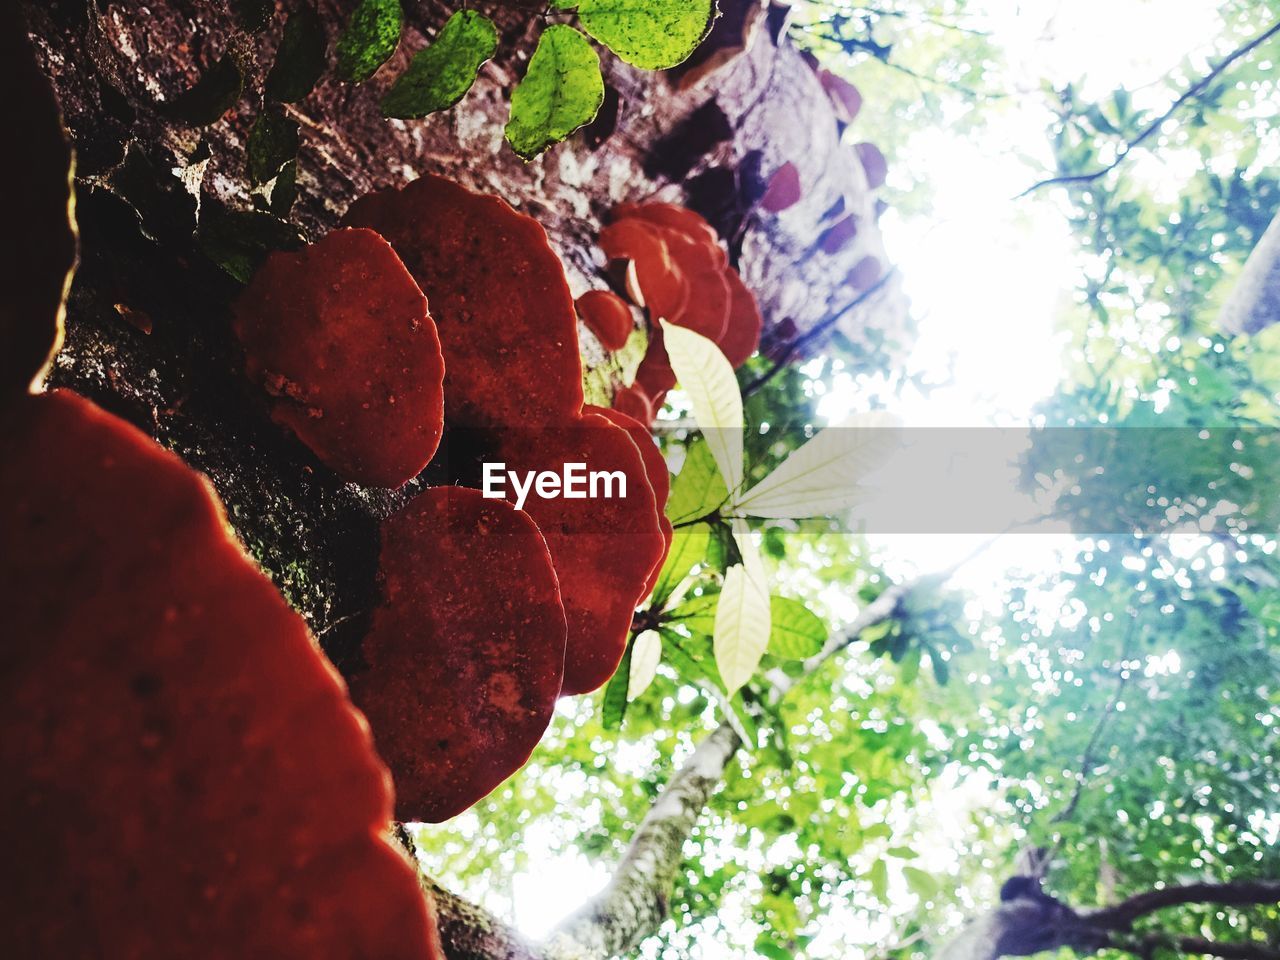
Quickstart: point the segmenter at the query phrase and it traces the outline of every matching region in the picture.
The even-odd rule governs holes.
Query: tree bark
[[[1226,332],[1234,334],[1254,334],[1280,321],[1280,213],[1272,221],[1247,260],[1244,267],[1219,315],[1219,324]]]
[[[240,374],[239,351],[228,331],[229,306],[240,286],[207,259],[192,234],[222,211],[252,206],[244,146],[283,25],[280,14],[263,33],[247,36],[222,0],[54,0],[26,7],[38,58],[55,87],[77,154],[77,200],[84,258],[70,296],[66,344],[50,377],[53,385],[71,387],[150,433],[211,479],[240,538],[294,607],[304,614],[341,671],[359,670],[364,617],[375,602],[376,526],[419,486],[392,493],[343,484],[265,416],[263,402]],[[603,54],[611,104],[590,127],[529,165],[518,160],[502,140],[509,99],[542,21],[511,5],[487,7],[501,30],[500,51],[459,106],[422,121],[387,121],[380,116],[379,97],[457,4],[428,0],[406,5],[409,21],[398,53],[370,82],[354,87],[328,77],[288,114],[300,124],[299,195],[289,220],[312,240],[333,227],[354,197],[431,171],[505,198],[542,222],[560,253],[574,294],[606,285],[595,237],[615,202],[653,197],[689,203],[721,228],[764,309],[767,339],[784,345],[857,296],[847,278],[863,260],[885,263],[874,198],[862,166],[807,60],[768,26],[763,0],[723,0],[730,13],[713,35],[715,55],[682,72],[646,73]],[[174,119],[172,103],[228,51],[247,64],[246,93],[223,119],[201,128]],[[892,361],[888,344],[903,341],[904,302],[891,284],[838,324],[865,368],[883,368]],[[799,167],[804,194],[793,208],[769,217],[752,210],[767,177],[788,160]],[[623,380],[622,365],[580,326],[583,357],[597,385]],[[846,216],[856,217],[856,237],[829,253],[818,247],[825,230]],[[355,0],[318,0],[331,43]]]

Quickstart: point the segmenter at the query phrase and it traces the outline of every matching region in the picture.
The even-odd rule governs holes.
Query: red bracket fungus
[[[723,336],[717,343],[734,369],[743,365],[759,347],[763,323],[763,318],[755,296],[735,270],[725,272],[731,295],[730,316]]]
[[[822,233],[819,239],[819,247],[824,253],[835,254],[855,238],[857,234],[857,220],[855,215],[849,214],[842,218]]]
[[[646,425],[652,422],[653,410],[677,381],[665,351],[661,329],[651,323],[657,319],[668,319],[716,341],[735,368],[742,365],[758,347],[763,322],[754,297],[729,262],[713,228],[695,212],[669,203],[622,203],[615,208],[615,222],[606,228],[600,239],[608,254],[626,255],[619,236],[629,239],[626,248],[639,255],[657,240],[667,255],[663,270],[640,271],[640,286],[644,301],[661,300],[665,290],[676,285],[672,277],[678,277],[688,294],[684,306],[667,315],[649,308],[651,324],[649,347],[637,370],[634,384],[615,395],[615,408],[622,407]],[[657,289],[646,285],[645,277],[657,277]]]
[[[569,463],[585,463],[587,471],[621,473],[626,479],[625,496],[616,495],[574,499],[530,496],[525,506],[545,538],[559,581],[568,627],[565,655],[563,695],[589,693],[609,680],[623,655],[635,606],[645,597],[647,580],[664,547],[657,506],[641,452],[628,433],[600,415],[588,413],[575,420],[537,430],[511,431],[500,437],[500,458],[514,472],[539,471]]]
[[[0,685],[8,719],[0,750],[0,809],[6,857],[23,868],[1,907],[8,951],[21,957],[363,957],[441,960],[415,870],[383,837],[392,809],[389,778],[372,749],[369,732],[303,624],[229,536],[225,517],[204,480],[145,435],[73,394],[59,392],[17,401],[0,420],[0,497],[9,512],[0,553],[0,585],[8,634]]]
[[[655,417],[655,412],[653,402],[649,396],[637,382],[631,385],[618,387],[613,395],[613,409],[624,414],[642,424],[651,424]]]
[[[764,193],[759,202],[760,208],[770,213],[779,213],[798,203],[802,196],[802,191],[798,169],[793,162],[787,160],[771,177]]]
[[[298,252],[273,252],[236,303],[233,328],[245,350],[247,374],[269,393],[272,417],[299,437],[326,464],[347,479],[371,486],[399,487],[422,471],[437,450],[443,428],[443,357],[426,299],[389,244],[370,229],[340,229]]]
[[[452,425],[487,428],[554,422],[578,414],[583,401],[574,304],[562,268],[542,226],[498,198],[474,193],[447,179],[429,174],[398,189],[383,190],[357,199],[346,213],[345,224],[372,228],[389,241],[429,301],[439,333],[445,362],[445,418]]]
[[[615,221],[604,228],[599,237],[600,246],[610,260],[630,260],[634,265],[645,306],[654,318],[671,319],[683,309],[689,297],[688,284],[682,271],[674,261],[668,248],[661,235],[651,224],[633,219]]]
[[[617,294],[607,290],[590,290],[578,298],[575,304],[579,316],[606,349],[613,351],[622,350],[634,327],[634,319],[630,308]]]
[[[837,120],[845,126],[853,122],[860,110],[863,102],[860,92],[855,85],[837,74],[822,68],[818,73],[818,78],[833,107]]]
[[[650,571],[642,598],[650,593],[668,553],[673,540],[673,526],[665,511],[670,491],[670,477],[666,462],[647,426],[648,421],[639,421],[619,409],[602,408],[588,405],[583,412],[593,413],[603,417],[626,431],[641,453],[649,485],[654,495],[656,509],[664,544],[661,554]]]
[[[880,149],[874,144],[867,142],[856,144],[855,149],[866,174],[869,189],[875,189],[884,184],[887,176],[887,161]]]
[[[485,498],[479,491],[452,486],[425,490],[383,523],[380,567],[384,598],[363,644],[368,670],[352,678],[353,698],[368,716],[379,751],[388,760],[396,786],[396,816],[403,820],[443,821],[470,807],[524,765],[551,720],[565,667],[566,616],[547,544],[530,516],[501,500]]]

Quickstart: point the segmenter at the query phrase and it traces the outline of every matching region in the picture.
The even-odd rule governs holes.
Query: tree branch
[[[1280,960],[1280,951],[1263,943],[1227,943],[1189,936],[1173,936],[1153,932],[1133,942],[1114,941],[1109,945],[1147,960],[1159,949],[1168,949],[1183,954],[1196,954],[1218,957],[1224,960]]]
[[[1088,173],[1056,176],[1038,181],[1019,193],[1014,199],[1020,199],[1047,186],[1056,185],[1082,185],[1094,182],[1117,168],[1131,152],[1147,140],[1186,103],[1198,97],[1225,70],[1235,62],[1251,53],[1280,32],[1280,20],[1265,31],[1232,52],[1212,67],[1210,71],[1176,98],[1162,114],[1143,128],[1136,137],[1126,142],[1110,164]]]
[[[665,786],[633,835],[629,848],[603,891],[563,923],[547,942],[546,955],[551,960],[581,960],[610,957],[627,952],[657,930],[667,913],[667,898],[684,857],[683,846],[724,775],[725,767],[744,742],[728,722],[722,722],[696,749]],[[821,652],[803,662],[799,676],[771,675],[770,699],[776,704],[796,685],[854,642],[867,629],[893,616],[906,596],[917,589],[942,583],[960,564],[943,572],[889,587],[864,608],[842,634],[832,637]]]
[[[1134,920],[1162,909],[1194,903],[1206,903],[1239,906],[1280,902],[1280,881],[1259,881],[1222,884],[1197,884],[1156,890],[1134,896],[1112,907],[1077,911],[1049,897],[1017,897],[978,916],[936,952],[937,960],[994,960],[1006,956],[1026,956],[1067,946],[1083,957],[1108,947],[1124,950],[1149,960],[1158,947],[1217,956],[1230,960],[1278,960],[1275,949],[1266,945],[1246,943],[1219,943],[1200,938],[1174,937],[1157,932],[1134,937],[1127,935]]]
[[[1111,717],[1115,713],[1131,675],[1125,664],[1136,619],[1130,619],[1123,645],[1116,689],[1104,707],[1090,738],[1082,754],[1075,786],[1066,806],[1051,819],[1051,823],[1062,823],[1070,820],[1078,806],[1088,781],[1089,774],[1095,762],[1095,754]]]
[[[880,276],[875,283],[860,293],[848,303],[830,314],[807,331],[790,342],[783,348],[783,352],[767,371],[745,386],[742,391],[743,399],[750,397],[768,383],[806,347],[812,344],[832,329],[841,319],[880,292],[897,272],[897,268],[893,267]]]
[[[1205,883],[1166,887],[1133,896],[1113,906],[1091,911],[1085,915],[1091,926],[1112,931],[1127,930],[1135,920],[1154,912],[1174,906],[1199,903],[1235,906],[1280,903],[1280,881],[1246,881],[1219,884]]]

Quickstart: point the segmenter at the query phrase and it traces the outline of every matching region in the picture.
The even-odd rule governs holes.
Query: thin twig
[[[898,268],[892,267],[886,272],[870,287],[863,291],[850,302],[825,318],[809,330],[793,340],[787,345],[783,354],[768,370],[744,387],[742,393],[744,399],[759,391],[783,369],[792,362],[802,349],[827,333],[842,319],[881,290],[896,273]]]
[[[1051,819],[1050,823],[1062,823],[1068,821],[1074,814],[1088,782],[1089,773],[1095,762],[1095,753],[1110,719],[1117,709],[1122,695],[1132,675],[1125,665],[1136,619],[1130,619],[1122,649],[1116,689],[1104,707],[1081,757],[1074,790],[1066,806]]]
[[[1208,73],[1177,97],[1161,115],[1144,127],[1134,139],[1127,141],[1110,164],[1088,173],[1056,176],[1036,182],[1017,195],[1014,199],[1021,199],[1042,188],[1053,185],[1082,185],[1096,181],[1118,167],[1130,153],[1150,137],[1186,103],[1200,96],[1205,90],[1221,73],[1238,60],[1246,56],[1280,32],[1280,20],[1268,29],[1231,53],[1210,69]]]

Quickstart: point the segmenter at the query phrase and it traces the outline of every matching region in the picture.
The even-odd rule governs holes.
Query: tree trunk
[[[306,616],[334,661],[345,671],[357,665],[363,617],[375,602],[376,523],[418,486],[391,493],[342,483],[265,417],[261,401],[239,372],[239,357],[226,321],[239,284],[210,261],[192,235],[198,222],[206,242],[225,210],[251,208],[244,145],[285,18],[279,13],[261,34],[244,34],[228,4],[209,0],[157,0],[147,4],[101,0],[58,0],[27,9],[38,58],[52,79],[78,155],[77,202],[82,232],[82,262],[69,303],[67,341],[50,378],[53,385],[69,386],[143,428],[211,478],[241,539],[293,605]],[[288,217],[311,240],[332,228],[353,198],[430,170],[500,196],[542,221],[562,256],[574,294],[604,284],[596,234],[615,201],[655,196],[690,203],[723,229],[766,316],[766,339],[776,344],[813,327],[856,295],[845,279],[867,257],[884,264],[872,194],[857,153],[843,142],[831,107],[814,72],[796,49],[775,39],[759,0],[731,5],[700,64],[678,73],[643,73],[603,54],[610,95],[600,118],[583,133],[525,165],[502,142],[508,100],[542,21],[508,3],[490,9],[502,36],[498,57],[482,69],[475,87],[457,108],[421,121],[384,121],[377,106],[382,92],[456,5],[428,1],[406,5],[409,21],[399,51],[372,81],[355,87],[328,77],[289,114],[300,123],[299,198]],[[229,50],[247,64],[245,96],[219,121],[200,128],[174,119],[173,101]],[[890,286],[841,321],[840,329],[863,350],[864,363],[881,367],[889,358],[877,345],[894,339],[903,313],[902,299]],[[769,174],[788,159],[799,166],[804,196],[780,215],[753,215],[750,208]],[[623,378],[619,364],[582,328],[583,359],[604,384]],[[825,228],[851,212],[857,216],[857,235],[830,255],[814,249]],[[320,0],[318,9],[332,39],[355,3]],[[733,57],[745,34],[755,42]]]

